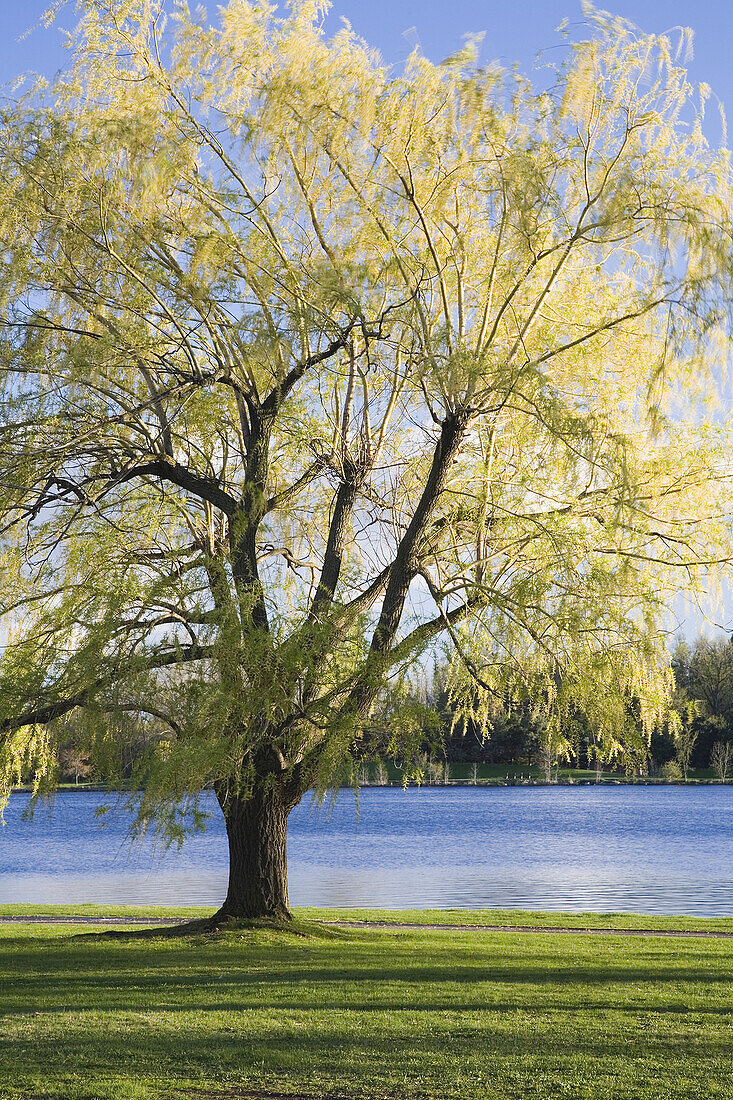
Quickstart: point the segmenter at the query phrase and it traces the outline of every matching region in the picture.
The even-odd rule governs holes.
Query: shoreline
[[[654,786],[684,787],[717,786],[724,787],[733,785],[733,778],[720,779],[716,778],[669,779],[653,777],[583,778],[564,777],[552,780],[529,778],[488,778],[475,781],[458,779],[440,782],[405,783],[395,780],[376,782],[359,783],[357,788],[347,785],[340,786],[339,790],[361,790],[379,788],[406,789],[443,789],[466,788],[507,787]],[[134,793],[92,784],[64,785],[55,789],[49,797],[59,794],[76,793],[125,794]],[[11,788],[10,794],[32,793],[32,787],[23,785]]]

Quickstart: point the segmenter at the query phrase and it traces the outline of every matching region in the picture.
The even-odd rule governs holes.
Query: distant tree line
[[[653,731],[647,757],[625,751],[608,757],[601,754],[589,721],[581,711],[568,716],[560,753],[550,737],[541,702],[497,703],[488,734],[483,731],[479,723],[459,717],[451,700],[446,666],[437,665],[420,687],[413,686],[412,735],[407,737],[401,728],[400,748],[411,745],[413,761],[444,763],[462,763],[522,767],[539,766],[549,774],[556,765],[591,770],[684,779],[695,769],[711,770],[720,778],[733,777],[733,644],[725,638],[699,638],[691,648],[684,640],[677,644],[671,661],[675,682],[671,711],[666,721]],[[69,730],[69,740],[59,751],[59,781],[67,783],[89,782],[95,778],[89,755],[79,748],[75,731]],[[356,759],[365,760],[394,756],[389,701],[376,714],[372,737],[367,737]],[[132,777],[136,759],[158,733],[154,723],[140,721],[137,740],[123,744],[122,774]],[[401,724],[410,712],[403,700],[395,713]]]
[[[477,723],[458,716],[452,703],[445,667],[436,666],[431,680],[416,692],[427,711],[417,749],[423,758],[448,763],[470,763],[513,766],[539,766],[549,774],[556,766],[685,780],[691,770],[711,770],[721,780],[733,775],[733,643],[726,638],[699,638],[691,648],[684,640],[677,644],[671,661],[675,682],[671,710],[666,720],[653,730],[647,753],[619,748],[617,752],[602,752],[587,717],[579,710],[567,716],[561,745],[556,744],[543,714],[542,701],[497,702],[488,733]],[[372,747],[376,756],[388,740],[377,734]]]
[[[652,735],[651,755],[663,765],[677,763],[685,775],[688,768],[712,768],[722,779],[733,773],[733,639],[718,638],[713,640],[701,637],[691,649],[684,640],[678,643],[672,659],[676,688],[673,703],[673,720]]]

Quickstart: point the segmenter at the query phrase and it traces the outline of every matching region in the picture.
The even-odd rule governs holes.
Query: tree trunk
[[[290,920],[288,904],[286,838],[287,815],[293,804],[285,801],[279,783],[260,780],[247,799],[216,791],[224,814],[229,847],[229,879],[226,899],[214,919],[267,917],[282,920]]]

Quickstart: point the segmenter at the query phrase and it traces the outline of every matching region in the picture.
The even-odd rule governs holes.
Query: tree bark
[[[226,899],[213,920],[234,919],[271,918],[281,920],[290,920],[288,901],[286,837],[287,816],[294,802],[285,799],[281,786],[276,781],[258,780],[248,798],[216,792],[224,815],[229,847],[229,879]]]

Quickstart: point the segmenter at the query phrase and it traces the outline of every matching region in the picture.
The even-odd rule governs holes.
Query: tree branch
[[[204,500],[231,517],[239,506],[237,500],[225,490],[212,478],[204,477],[177,463],[161,457],[114,473],[114,482],[123,483],[137,477],[156,477],[165,481],[170,481],[186,491]]]
[[[0,722],[0,734],[7,733],[31,725],[44,725],[79,707],[87,705],[92,699],[95,693],[106,686],[119,681],[119,673],[110,673],[65,699],[61,699],[35,707],[11,718],[7,718]],[[147,671],[208,659],[216,654],[213,646],[196,645],[181,647],[174,651],[150,657],[141,667],[135,664],[134,672]]]

